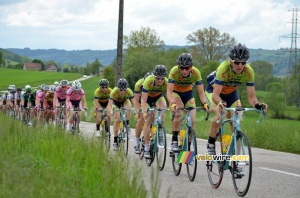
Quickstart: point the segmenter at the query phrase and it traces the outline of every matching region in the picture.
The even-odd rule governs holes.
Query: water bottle
[[[222,152],[225,153],[227,152],[227,148],[229,145],[231,141],[231,136],[228,134],[224,134],[222,137]]]
[[[179,145],[183,146],[181,145],[183,145],[184,138],[185,140],[186,130],[185,129],[181,129],[179,133],[180,139]]]

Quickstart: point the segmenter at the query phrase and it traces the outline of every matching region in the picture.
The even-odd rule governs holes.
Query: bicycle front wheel
[[[106,119],[105,124],[105,129],[103,130],[104,134],[102,134],[104,137],[104,142],[107,150],[109,151],[111,142],[110,143],[111,139],[110,141],[111,137],[110,132],[110,128],[108,127],[110,127],[108,122]]]
[[[156,155],[157,165],[159,170],[162,171],[165,165],[166,155],[167,147],[166,143],[166,139],[165,128],[163,127],[159,127],[158,129],[155,144],[156,142]]]
[[[123,147],[122,147],[124,155],[126,156],[128,153],[128,148],[129,144],[128,146],[129,142],[127,127],[128,129],[127,124],[126,122],[123,122],[123,127],[124,125],[123,132],[123,139],[122,141]]]
[[[210,160],[212,161],[207,161],[207,171],[209,180],[212,187],[216,189],[217,188],[219,187],[221,183],[223,178],[224,166],[224,161],[220,161]],[[217,133],[216,138],[215,147],[216,155],[222,155],[222,137],[220,133]]]
[[[188,131],[189,137],[189,149],[188,147],[189,154],[193,155],[191,159],[186,163],[187,169],[188,177],[191,182],[194,181],[196,175],[197,169],[197,161],[196,157],[197,153],[197,143],[194,130],[191,127]]]
[[[237,137],[237,152],[234,152],[235,155],[238,155],[236,160],[231,162],[231,170],[233,182],[234,187],[237,194],[242,197],[246,195],[249,189],[251,181],[252,173],[252,156],[250,144],[248,137],[243,133],[242,132],[238,132]]]

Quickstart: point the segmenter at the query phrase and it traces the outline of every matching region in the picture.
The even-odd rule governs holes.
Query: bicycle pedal
[[[174,153],[172,152],[170,152],[169,155],[171,157],[175,157]]]

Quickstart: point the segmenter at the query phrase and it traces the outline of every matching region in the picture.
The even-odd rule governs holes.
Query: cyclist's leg
[[[178,135],[180,127],[180,123],[182,112],[183,111],[176,111],[174,119],[172,122],[172,137],[171,150],[173,151],[177,151],[178,149]],[[178,108],[183,107],[184,105],[181,99],[181,98],[177,93],[173,92],[173,97]]]
[[[156,107],[159,108],[166,108],[166,101],[164,97],[162,95],[156,102]],[[164,113],[163,111],[161,115],[162,119],[162,123],[164,126],[164,123],[166,115],[165,110]]]
[[[151,158],[150,151],[150,127],[154,116],[153,113],[150,113],[148,116],[147,121],[146,119],[143,127],[144,143],[144,156],[146,159],[150,159]],[[147,107],[148,109],[149,105],[147,102]]]
[[[120,113],[118,112],[116,113],[114,113],[114,118],[113,131],[114,139],[113,148],[115,151],[118,147],[118,134],[120,119]],[[116,108],[120,108],[121,106],[121,104],[114,101],[113,104],[113,109]]]
[[[128,134],[130,134],[130,130],[129,121],[131,117],[131,110],[128,110],[126,113],[127,130]],[[128,99],[124,101],[123,106],[124,108],[129,109],[131,108],[131,101],[130,103],[129,99]]]

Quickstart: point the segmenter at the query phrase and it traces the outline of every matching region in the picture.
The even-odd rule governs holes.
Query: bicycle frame
[[[120,122],[119,127],[120,129],[118,137],[118,143],[121,144],[125,144],[125,140],[126,141],[126,145],[124,145],[124,155],[126,156],[128,153],[128,149],[129,139],[128,135],[129,135],[127,131],[125,132],[127,124],[126,117],[126,112],[132,109],[123,108],[125,107],[121,107],[118,109],[116,108],[112,111],[119,111],[120,115]]]

